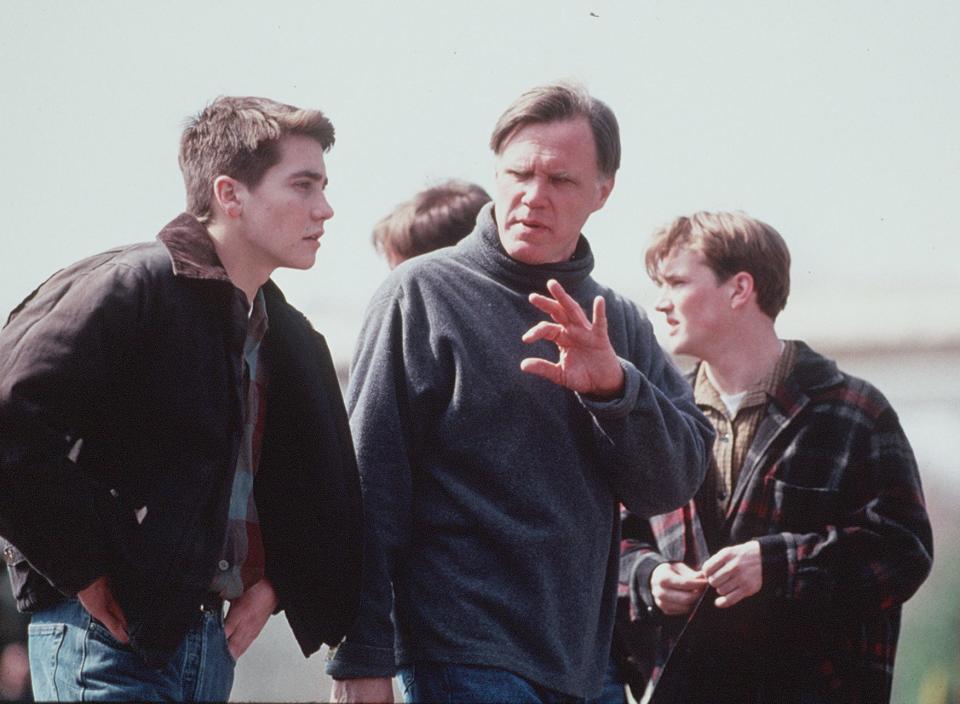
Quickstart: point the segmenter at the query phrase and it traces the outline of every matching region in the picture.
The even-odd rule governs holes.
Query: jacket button
[[[8,546],[4,548],[3,553],[4,560],[7,564],[11,565],[15,564],[16,557],[15,552],[13,547],[8,545]]]
[[[226,571],[229,569],[230,565],[228,561],[224,559],[219,561],[218,566],[221,571]]]

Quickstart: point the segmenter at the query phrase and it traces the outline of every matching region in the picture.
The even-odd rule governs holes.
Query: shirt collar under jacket
[[[695,380],[693,384],[695,401],[700,408],[710,408],[732,421],[736,419],[739,412],[760,405],[765,405],[769,398],[773,396],[792,372],[796,355],[797,343],[793,341],[783,341],[781,345],[781,352],[772,370],[750,388],[744,390],[744,395],[736,412],[730,413],[723,400],[720,392],[711,381],[704,364],[698,364]]]
[[[545,292],[548,279],[555,279],[569,292],[579,283],[588,278],[594,266],[594,259],[589,243],[581,233],[572,259],[559,263],[536,265],[525,264],[510,257],[501,244],[493,211],[493,204],[489,203],[482,208],[478,215],[474,231],[460,243],[459,247],[465,254],[473,259],[493,278],[523,292]]]

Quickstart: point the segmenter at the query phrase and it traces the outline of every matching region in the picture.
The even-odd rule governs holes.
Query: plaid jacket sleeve
[[[895,607],[914,594],[928,574],[932,563],[932,536],[914,455],[896,414],[881,395],[867,383],[847,377],[847,383],[832,390],[809,406],[801,431],[789,436],[789,443],[773,467],[754,488],[754,500],[746,502],[740,523],[743,528],[764,514],[772,529],[751,531],[759,536],[763,562],[763,593],[829,609],[877,610]]]
[[[631,621],[642,621],[655,620],[661,615],[654,602],[650,588],[650,576],[658,564],[669,561],[659,551],[649,522],[621,506],[621,525],[622,535],[621,546],[619,598],[629,598],[629,612]],[[679,509],[670,514],[679,513]]]
[[[621,509],[621,526],[622,532],[620,570],[620,597],[629,597],[631,619],[638,621],[659,619],[662,615],[655,603],[650,586],[650,578],[656,567],[665,562],[683,562],[696,568],[710,555],[697,511],[695,499],[691,499],[687,504],[671,512],[644,519],[624,508]]]

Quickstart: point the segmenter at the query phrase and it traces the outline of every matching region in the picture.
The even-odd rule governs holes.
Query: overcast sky
[[[651,230],[677,215],[701,209],[742,209],[772,224],[786,237],[794,257],[794,290],[781,322],[782,334],[851,342],[956,337],[960,328],[960,228],[955,214],[960,193],[960,3],[859,0],[829,2],[585,0],[447,2],[183,2],[0,0],[0,191],[3,195],[1,309],[4,314],[55,268],[116,244],[149,239],[184,207],[176,154],[182,120],[221,93],[262,95],[326,111],[337,128],[337,143],[327,160],[333,209],[315,269],[276,275],[291,301],[306,311],[340,357],[350,353],[365,303],[388,270],[369,244],[370,227],[397,203],[441,178],[459,176],[492,188],[493,160],[486,143],[498,114],[529,86],[561,78],[578,80],[611,105],[620,120],[625,157],[612,197],[584,228],[597,254],[596,276],[651,309],[656,293],[643,272],[642,255]]]

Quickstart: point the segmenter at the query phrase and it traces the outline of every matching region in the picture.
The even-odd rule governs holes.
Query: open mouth
[[[542,223],[538,221],[525,219],[519,219],[515,220],[515,224],[527,229],[544,229],[546,226]]]

